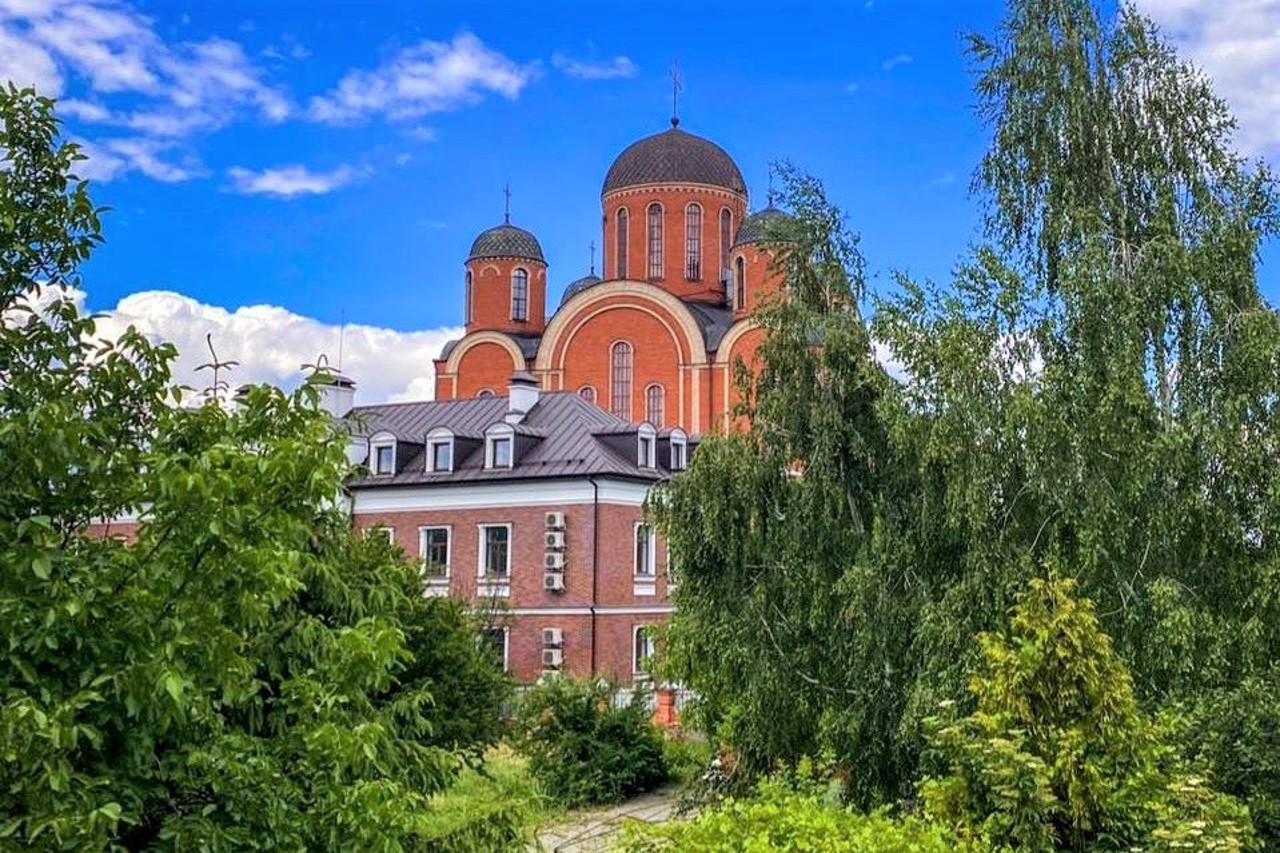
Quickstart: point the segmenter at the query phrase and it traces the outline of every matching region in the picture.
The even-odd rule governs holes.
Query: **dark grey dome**
[[[536,260],[545,263],[541,247],[536,237],[531,232],[506,223],[483,231],[473,242],[467,261],[483,258],[510,257]]]
[[[674,126],[668,130],[642,139],[632,144],[619,155],[610,168],[605,179],[602,195],[624,187],[655,183],[696,183],[723,187],[740,193],[745,192],[745,183],[738,167],[724,149],[709,140],[680,130]]]
[[[563,294],[560,302],[560,306],[565,305],[572,297],[581,292],[602,282],[601,278],[592,273],[570,283],[566,288]]]
[[[740,225],[734,242],[734,246],[760,241],[767,236],[770,223],[783,223],[791,220],[791,216],[785,212],[773,206],[769,206],[746,217]]]

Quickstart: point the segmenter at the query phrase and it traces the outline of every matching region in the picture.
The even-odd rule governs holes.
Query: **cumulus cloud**
[[[1280,0],[1136,0],[1137,8],[1158,23],[1183,54],[1209,74],[1218,93],[1230,103],[1238,120],[1237,144],[1249,155],[1280,156]]]
[[[241,167],[234,167],[228,170],[232,191],[243,194],[260,194],[280,198],[289,198],[300,195],[315,195],[327,193],[346,185],[366,173],[347,164],[326,172],[315,172],[301,165],[288,165],[259,171],[254,171]]]
[[[555,53],[552,57],[552,66],[570,76],[587,80],[597,80],[634,77],[638,72],[638,67],[628,56],[620,55],[610,60],[579,60],[562,53]]]
[[[209,384],[207,371],[197,373],[195,367],[209,360],[205,336],[211,333],[219,359],[239,362],[228,378],[232,385],[266,382],[289,388],[297,384],[303,375],[300,365],[315,363],[323,353],[336,366],[341,336],[342,372],[357,382],[359,403],[428,399],[433,396],[434,372],[432,363],[448,340],[462,335],[462,329],[446,328],[409,332],[352,323],[344,329],[271,305],[246,306],[233,311],[201,302],[172,291],[145,291],[126,296],[115,307],[102,312],[98,335],[113,338],[132,325],[152,340],[173,343],[180,354],[173,373],[175,382],[201,389]]]
[[[401,50],[377,69],[350,71],[329,94],[311,99],[308,114],[316,121],[335,124],[349,123],[373,116],[383,116],[393,120],[413,119],[432,113],[448,111],[477,102],[490,92],[514,100],[535,74],[534,66],[522,66],[486,45],[474,34],[462,32],[449,42],[425,41]]]
[[[79,177],[92,180],[109,181],[135,171],[152,179],[170,183],[184,181],[204,172],[199,164],[189,158],[182,158],[175,162],[169,156],[175,143],[139,137],[101,140],[96,142],[78,140],[82,152],[89,158],[78,164],[75,170]]]

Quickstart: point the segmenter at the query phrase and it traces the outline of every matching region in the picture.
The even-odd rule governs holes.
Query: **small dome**
[[[510,257],[535,260],[545,263],[541,247],[536,237],[530,231],[505,223],[482,232],[473,242],[467,261],[483,258]]]
[[[734,246],[757,242],[767,237],[770,222],[779,224],[791,221],[792,217],[787,213],[773,206],[769,206],[746,217],[740,225],[734,242]]]
[[[601,278],[592,273],[570,283],[566,288],[562,296],[560,303],[561,307],[566,304],[569,300],[579,293],[602,282]]]
[[[738,167],[724,149],[709,140],[680,130],[674,126],[668,130],[642,139],[632,144],[620,154],[609,169],[603,186],[602,195],[624,187],[656,183],[696,183],[726,188],[735,192],[745,193],[745,183]]]

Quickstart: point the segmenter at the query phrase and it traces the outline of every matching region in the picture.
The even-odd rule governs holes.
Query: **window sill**
[[[477,595],[481,597],[494,598],[510,596],[510,583],[508,579],[493,581],[481,579],[477,586]]]

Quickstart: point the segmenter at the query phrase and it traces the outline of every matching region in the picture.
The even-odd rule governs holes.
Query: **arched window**
[[[511,295],[511,316],[514,321],[526,321],[528,314],[528,272],[522,268],[517,268],[512,272]]]
[[[465,322],[469,325],[472,321],[472,274],[469,269],[465,275],[464,310]]]
[[[653,202],[647,209],[648,225],[648,278],[653,279],[661,279],[663,275],[663,213],[661,205]]]
[[[663,386],[655,383],[647,386],[645,391],[646,407],[646,420],[659,429],[663,429],[664,407],[664,399],[665,395]]]
[[[737,310],[745,310],[745,263],[743,257],[739,256],[736,261],[735,278],[735,293],[734,308]]]
[[[477,398],[487,398],[495,396],[494,391],[488,388],[485,388],[480,390],[477,394]]]
[[[631,412],[632,359],[633,355],[632,345],[625,341],[618,341],[611,347],[611,388],[610,409],[611,413],[630,422]]]
[[[686,206],[686,281],[701,281],[701,245],[702,223],[702,207],[695,203]]]
[[[628,212],[626,208],[619,208],[616,214],[616,278],[628,278],[628,242],[629,238],[628,219]]]
[[[721,284],[727,286],[729,273],[732,238],[732,212],[727,208],[722,208],[720,215],[720,266]]]
[[[596,402],[596,391],[594,387],[590,385],[584,385],[577,392],[580,397],[587,402],[594,405]]]

